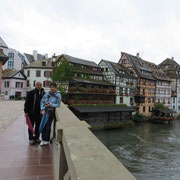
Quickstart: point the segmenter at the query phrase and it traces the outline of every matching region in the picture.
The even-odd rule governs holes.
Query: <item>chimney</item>
[[[33,56],[36,61],[37,61],[37,57],[38,51],[37,50],[33,50]]]
[[[140,58],[139,51],[136,55],[137,58]]]
[[[174,60],[174,57],[172,57],[172,60]]]
[[[55,52],[52,56],[53,61],[56,61],[57,56],[56,56]]]
[[[47,53],[44,55],[47,60],[48,57],[48,53]]]

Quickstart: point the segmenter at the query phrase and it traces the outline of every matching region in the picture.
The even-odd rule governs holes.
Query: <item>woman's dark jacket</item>
[[[31,90],[28,94],[25,102],[24,108],[24,112],[27,113],[32,116],[35,116],[40,114],[40,102],[42,98],[45,93],[43,87],[40,92],[38,89]]]

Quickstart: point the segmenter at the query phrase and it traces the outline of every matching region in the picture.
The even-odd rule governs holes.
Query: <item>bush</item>
[[[138,112],[137,112],[133,118],[133,121],[136,122],[142,122],[147,121],[147,118],[142,114]]]

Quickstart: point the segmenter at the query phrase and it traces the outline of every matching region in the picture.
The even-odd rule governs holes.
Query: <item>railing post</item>
[[[64,144],[60,143],[60,155],[59,170],[59,180],[64,180],[64,177],[66,173],[68,170],[67,163],[64,150],[63,145]]]

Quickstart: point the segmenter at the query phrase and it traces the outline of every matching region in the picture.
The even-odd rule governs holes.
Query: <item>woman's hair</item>
[[[56,88],[57,88],[57,84],[55,82],[51,82],[50,84],[50,88],[52,86]]]

